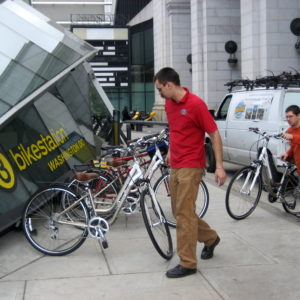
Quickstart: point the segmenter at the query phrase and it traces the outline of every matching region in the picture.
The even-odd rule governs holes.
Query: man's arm
[[[209,134],[211,139],[214,153],[216,161],[215,180],[219,185],[223,185],[225,183],[227,175],[223,167],[223,155],[222,142],[221,137],[218,130],[215,131]]]

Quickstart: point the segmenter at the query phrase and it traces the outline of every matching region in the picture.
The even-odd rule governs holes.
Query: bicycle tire
[[[172,258],[173,254],[173,247],[172,240],[169,227],[166,222],[161,222],[157,210],[155,206],[154,201],[148,188],[141,194],[141,202],[140,202],[143,219],[148,233],[153,245],[159,254],[164,258],[168,260]],[[164,218],[163,212],[158,204],[162,217]]]
[[[297,188],[298,183],[296,178],[290,175],[288,175],[285,179],[283,183],[282,190],[283,188],[282,196],[283,200],[282,205],[285,211],[293,215],[296,215],[300,213],[300,201],[295,198],[294,193],[296,186]]]
[[[235,173],[230,182],[227,189],[225,202],[226,204],[226,209],[230,217],[236,220],[241,220],[247,217],[253,212],[257,205],[260,199],[262,190],[262,180],[260,174],[257,178],[252,190],[250,194],[248,189],[252,183],[252,180],[256,170],[256,168],[248,166],[241,169]],[[244,189],[242,193],[241,191],[242,187]],[[246,181],[247,177],[249,180]]]
[[[81,201],[74,207],[66,213],[60,216],[59,215],[64,209],[61,204],[61,198],[67,193],[69,198],[79,199],[79,196],[71,190],[62,185],[55,184],[39,190],[31,196],[26,205],[23,214],[22,225],[25,236],[32,246],[39,251],[45,254],[53,256],[60,256],[68,254],[79,248],[84,242],[88,234],[88,230],[87,225],[90,217],[88,209],[84,201]],[[76,224],[71,224],[76,222]]]
[[[176,220],[172,213],[171,200],[170,190],[169,183],[170,174],[163,174],[157,181],[154,186],[154,190],[156,198],[163,210],[167,221],[168,225],[176,229]],[[209,194],[208,189],[204,181],[202,180],[199,185],[199,189],[196,201],[196,213],[200,219],[203,217],[207,211],[209,204]]]

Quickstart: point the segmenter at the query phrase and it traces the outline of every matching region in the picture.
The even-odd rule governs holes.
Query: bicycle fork
[[[240,193],[245,195],[249,196],[256,182],[258,177],[260,174],[261,169],[262,165],[258,162],[256,162],[254,163],[255,171],[253,178],[251,178],[253,174],[252,170],[248,172],[245,180],[241,189],[240,188]],[[250,179],[251,181],[250,187],[249,188],[249,183]]]
[[[159,218],[159,222],[153,223],[151,222],[151,218],[148,212],[149,211],[145,211],[147,212],[147,217],[150,222],[148,223],[152,226],[150,227],[154,227],[158,226],[163,223],[164,225],[166,222],[166,220],[162,213],[162,211],[157,201],[156,200],[156,196],[154,191],[149,182],[148,181],[146,187],[151,196],[153,209],[155,209],[155,211]]]

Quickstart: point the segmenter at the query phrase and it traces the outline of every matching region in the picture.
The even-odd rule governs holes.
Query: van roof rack
[[[268,89],[271,88],[277,89],[279,87],[287,88],[290,87],[300,87],[300,73],[297,72],[293,74],[290,72],[282,72],[282,73],[278,75],[266,76],[252,80],[246,79],[240,79],[232,81],[226,83],[225,86],[227,86],[229,91],[231,92],[234,87],[243,87],[248,90],[253,90],[253,88],[258,87],[264,87]]]

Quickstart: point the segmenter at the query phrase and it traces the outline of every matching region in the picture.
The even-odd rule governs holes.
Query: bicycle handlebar
[[[249,131],[250,131],[263,136],[265,138],[270,138],[281,139],[285,140],[282,138],[283,132],[272,134],[268,134],[267,132],[263,131],[262,132],[259,128],[251,127],[250,126]]]
[[[135,140],[135,142],[131,142],[128,147],[132,150],[137,148],[138,147],[143,147],[150,144],[153,144],[160,141],[166,140],[166,139],[168,135],[168,129],[166,128],[159,133],[154,134],[146,136],[140,138]]]

